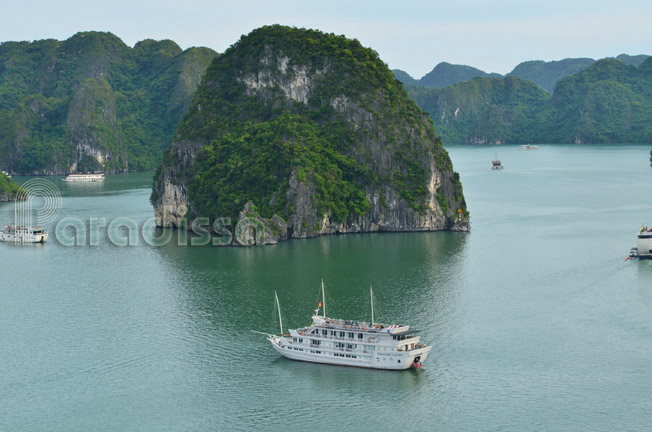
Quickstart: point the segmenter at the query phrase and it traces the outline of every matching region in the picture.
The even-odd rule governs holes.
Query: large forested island
[[[373,50],[363,47],[358,41],[313,30],[298,29],[275,25],[258,29],[243,37],[210,65],[157,175],[152,198],[160,225],[183,226],[183,219],[209,218],[211,226],[219,218],[230,218],[234,222],[247,216],[265,226],[265,238],[256,240],[264,243],[336,233],[386,231],[414,231],[468,228],[466,207],[459,178],[428,117],[407,95],[402,85]]]
[[[0,45],[0,168],[13,173],[28,174],[64,174],[75,172],[153,170],[159,165],[162,153],[168,147],[179,122],[187,110],[191,98],[215,52],[206,48],[192,48],[182,51],[177,44],[169,40],[143,40],[131,48],[111,33],[85,32],[77,34],[65,41],[43,40],[32,42],[5,42]]]
[[[428,77],[441,69],[435,68],[432,73],[417,81],[412,81],[400,71],[394,73],[407,84],[408,93],[433,119],[436,129],[445,143],[489,144],[526,143],[652,143],[652,58],[645,56],[621,56],[596,61],[589,59],[572,59],[556,62],[524,62],[506,77],[493,77],[476,70],[476,77],[442,88],[426,87]],[[444,69],[456,77],[469,69]]]

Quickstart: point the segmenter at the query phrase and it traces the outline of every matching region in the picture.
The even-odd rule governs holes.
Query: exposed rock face
[[[158,197],[155,204],[155,215],[158,226],[179,226],[179,220],[186,216],[189,205],[187,182],[191,175],[194,158],[197,153],[206,143],[202,141],[183,140],[175,143],[165,158],[174,160],[176,163],[171,166],[163,166],[158,180],[154,185],[153,195]]]
[[[85,169],[81,171],[103,171],[104,162],[118,158],[121,171],[128,171],[128,161],[122,135],[105,134],[101,131],[110,131],[118,129],[115,100],[113,95],[114,91],[106,79],[101,76],[97,78],[90,78],[83,83],[73,96],[69,106],[66,122],[66,126],[70,132],[70,139],[76,150],[76,156],[72,161],[69,172],[77,172],[80,162],[86,156],[92,160],[95,169]],[[116,144],[110,145],[105,141],[114,139]],[[106,149],[113,148],[113,152]]]
[[[329,234],[392,231],[470,230],[459,179],[428,118],[409,98],[383,62],[357,42],[317,32],[274,26],[254,31],[212,63],[166,157],[153,189],[152,200],[159,225],[180,227],[183,218],[207,217],[211,219],[230,216],[234,245],[273,244],[290,238],[306,238]],[[340,188],[354,190],[348,195],[338,195]],[[284,44],[285,36],[295,42],[290,46]],[[268,155],[258,159],[257,152]],[[337,44],[341,51],[330,49]]]

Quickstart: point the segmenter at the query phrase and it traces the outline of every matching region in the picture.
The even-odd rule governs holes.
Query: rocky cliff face
[[[182,227],[199,217],[207,217],[214,231],[221,231],[214,221],[230,217],[234,244],[271,244],[290,238],[303,238],[340,233],[394,231],[469,230],[468,217],[459,179],[428,118],[407,96],[402,86],[372,50],[363,47],[356,41],[315,31],[273,26],[259,29],[244,37],[210,66],[157,176],[152,195],[152,201],[159,224]]]

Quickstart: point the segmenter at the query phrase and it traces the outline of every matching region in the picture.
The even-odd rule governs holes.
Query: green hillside
[[[193,216],[226,216],[236,219],[242,211],[261,217],[276,236],[273,241],[289,237],[306,237],[330,233],[387,230],[423,230],[448,229],[458,222],[456,209],[466,210],[459,179],[428,118],[406,94],[401,84],[373,50],[363,47],[358,41],[318,31],[277,26],[267,26],[255,30],[232,46],[210,66],[158,174],[152,197],[157,215],[180,204],[176,196],[185,198]]]
[[[0,201],[10,201],[14,199],[19,191],[20,187],[14,182],[13,182],[11,178],[4,174],[5,173],[0,172]]]
[[[512,76],[503,79],[491,78],[477,78],[441,89],[429,89],[417,86],[407,86],[408,93],[425,111],[429,112],[438,132],[445,143],[619,143],[652,143],[652,57],[636,67],[614,59],[603,59],[575,74],[567,76],[558,82],[552,96],[531,82]]]
[[[0,125],[0,164],[15,172],[27,174],[48,174],[105,170],[109,172],[153,169],[158,165],[162,152],[168,145],[206,68],[217,54],[208,48],[191,48],[183,52],[175,42],[144,40],[131,49],[112,33],[82,32],[64,41],[46,40],[31,42],[5,42],[0,45]]]
[[[529,61],[521,63],[514,68],[508,75],[512,75],[527,80],[534,82],[550,93],[553,93],[556,83],[563,78],[581,71],[595,62],[595,60],[587,58],[570,58],[565,60],[544,62],[545,61]]]

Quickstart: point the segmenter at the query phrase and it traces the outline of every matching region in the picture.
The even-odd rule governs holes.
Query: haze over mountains
[[[612,58],[597,61],[577,73],[566,76],[558,81],[552,95],[534,82],[511,75],[501,78],[478,77],[443,88],[430,88],[423,86],[407,85],[408,94],[431,116],[444,143],[495,144],[520,143],[652,143],[652,58],[648,58],[638,67]]]
[[[589,58],[568,58],[563,60],[546,62],[540,60],[526,61],[521,63],[505,76],[514,76],[534,82],[551,94],[557,82],[564,77],[581,71],[597,61]],[[476,68],[465,65],[455,65],[445,62],[441,62],[429,73],[417,80],[401,69],[394,69],[393,72],[397,79],[407,85],[418,85],[433,88],[441,88],[477,77],[503,77],[496,73],[488,73]],[[633,55],[621,54],[614,58],[628,64],[639,67],[649,56],[645,55]]]

